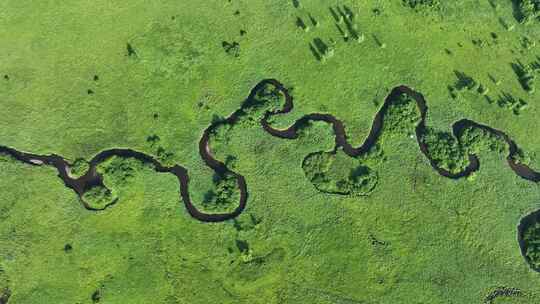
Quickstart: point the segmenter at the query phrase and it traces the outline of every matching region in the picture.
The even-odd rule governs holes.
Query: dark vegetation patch
[[[384,131],[387,131],[397,133],[408,133],[412,135],[412,132],[421,119],[421,116],[415,101],[413,98],[406,94],[400,94],[386,109],[384,115]]]
[[[310,49],[313,54],[318,61],[324,62],[330,58],[334,56],[335,52],[334,44],[330,44],[330,45],[326,43],[320,38],[314,38],[312,43],[310,43]]]
[[[233,219],[233,227],[238,231],[248,231],[253,229],[262,222],[262,219],[257,217],[251,213],[249,213],[248,216],[245,216]]]
[[[245,101],[243,107],[236,112],[237,118],[234,123],[225,123],[223,117],[215,115],[213,122],[217,126],[211,130],[210,139],[212,150],[226,150],[226,148],[229,144],[231,139],[231,135],[236,129],[240,129],[253,127],[260,128],[261,119],[269,112],[274,112],[282,108],[285,102],[285,97],[281,91],[275,86],[271,84],[266,84],[256,91],[251,98]],[[234,165],[234,158],[230,155],[225,156],[229,161],[228,165]],[[257,146],[254,151],[262,151],[265,146]],[[272,116],[267,120],[272,123]]]
[[[157,134],[154,134],[147,136],[146,141],[150,146],[153,150],[156,157],[159,161],[166,163],[172,163],[174,160],[174,153],[169,151],[164,147],[160,144],[161,138]],[[157,119],[160,115],[154,114],[154,119]]]
[[[331,6],[329,9],[334,18],[336,22],[336,27],[342,36],[345,42],[352,40],[360,43],[364,41],[364,35],[359,32],[358,25],[355,19],[356,15],[353,13],[352,9],[345,5],[341,6],[336,6],[335,11]]]
[[[517,63],[512,63],[511,65],[523,89],[529,93],[533,93],[534,91],[534,81],[536,77],[535,72],[532,65],[525,65],[522,63],[518,61]]]
[[[80,158],[78,158],[69,166],[70,172],[70,176],[77,178],[82,176],[87,172],[90,167],[89,163],[84,159]]]
[[[7,304],[11,295],[11,290],[9,288],[5,287],[0,292],[0,304]]]
[[[233,129],[249,127],[260,127],[261,119],[268,113],[275,112],[282,108],[285,102],[285,97],[281,91],[275,86],[271,84],[266,84],[256,91],[250,99],[245,101],[242,109],[237,112],[237,119],[233,124],[227,123],[222,123],[212,130],[211,139],[212,143],[221,144],[227,144],[230,139],[230,133]],[[223,118],[217,115],[214,119],[214,123],[222,122]],[[268,122],[272,122],[273,117],[272,116],[268,118]]]
[[[240,55],[240,47],[239,43],[235,41],[231,42],[223,41],[222,44],[222,46],[225,52],[230,56],[235,57],[239,57]]]
[[[528,215],[522,219],[518,228],[518,237],[520,245],[521,251],[525,259],[534,270],[540,271],[540,212],[536,211]]]
[[[172,163],[174,160],[174,153],[166,150],[164,147],[160,146],[161,147],[157,147],[156,152],[155,151],[158,160],[163,163]]]
[[[246,108],[259,112],[261,112],[257,110],[262,110],[270,112],[274,112],[282,108],[284,104],[284,96],[280,89],[274,85],[270,84],[266,84],[260,88],[255,94],[246,104]]]
[[[452,98],[457,98],[459,94],[464,91],[468,91],[482,93],[485,91],[480,90],[481,86],[482,85],[473,78],[462,72],[454,71],[457,78],[457,80],[455,84],[449,88]]]
[[[359,31],[359,27],[357,22],[355,19],[356,16],[352,9],[346,5],[339,5],[335,6],[330,6],[329,11],[334,21],[334,27],[340,35],[336,39],[332,38],[324,38],[319,37],[313,38],[312,42],[309,44],[309,48],[314,57],[319,61],[324,62],[334,56],[338,44],[338,40],[341,40],[346,43],[355,41],[361,44],[365,39],[365,35]],[[310,31],[312,26],[317,28],[321,26],[321,22],[315,18],[312,14],[308,13],[306,18],[297,17],[296,22],[296,26],[306,32]]]
[[[483,128],[472,126],[468,126],[456,131],[455,137],[451,133],[438,131],[432,128],[427,128],[421,139],[426,145],[429,154],[435,165],[455,174],[462,172],[470,165],[469,155],[475,155],[482,152],[488,152],[505,153],[506,156],[509,152],[509,147],[504,138]]]
[[[112,193],[112,191],[107,188],[103,186],[98,186],[93,187],[88,190],[83,194],[82,199],[91,209],[98,210],[102,210],[111,205],[115,203],[117,199],[116,195]]]
[[[521,164],[528,166],[531,165],[533,157],[532,158],[531,154],[526,152],[519,148],[518,148],[516,153],[513,156],[512,154],[512,158],[516,163]]]
[[[137,172],[141,171],[145,166],[149,166],[138,160],[134,158],[126,158],[117,156],[113,156],[101,164],[100,164],[98,168],[98,172],[102,174],[105,178],[104,183],[112,188],[122,186],[128,183],[135,176]]]
[[[520,98],[516,98],[510,94],[505,92],[502,92],[498,97],[497,102],[498,106],[512,111],[515,115],[519,115],[522,111],[528,108],[528,103],[524,100]]]
[[[495,304],[495,301],[500,298],[509,298],[524,297],[524,296],[523,292],[519,289],[518,288],[506,287],[502,286],[504,287],[498,287],[496,288],[492,291],[485,297],[484,302],[486,304]]]
[[[520,38],[521,47],[526,50],[530,50],[534,47],[536,46],[536,41],[527,36],[524,36]]]
[[[9,289],[10,281],[10,280],[5,271],[0,264],[0,304],[7,304],[12,294],[12,292],[10,288]]]
[[[488,131],[484,129],[472,127],[467,127],[460,131],[459,138],[461,145],[465,147],[466,152],[470,154],[475,154],[486,151],[495,152],[507,155],[509,147],[503,138]]]
[[[510,94],[505,92],[500,93],[496,100],[488,95],[490,91],[487,85],[478,81],[462,72],[454,71],[456,75],[457,79],[456,83],[448,87],[450,95],[453,99],[458,99],[466,93],[476,94],[485,98],[488,103],[497,105],[502,108],[511,110],[516,115],[520,115],[522,111],[528,108],[528,103],[524,100],[520,98],[516,98]],[[524,90],[532,94],[534,91],[534,79],[537,77],[532,73],[538,70],[534,64],[525,66],[519,62],[516,64],[511,64]],[[491,75],[488,76],[495,85],[500,85],[500,80]]]
[[[91,296],[92,303],[98,303],[100,302],[102,297],[101,292],[100,290],[97,290],[93,292]]]
[[[215,174],[213,177],[213,189],[206,192],[203,199],[202,204],[203,210],[209,212],[230,212],[235,208],[240,198],[240,193],[237,184],[237,180],[235,176],[231,174]]]
[[[469,164],[465,149],[459,144],[458,140],[449,133],[440,131],[431,128],[427,128],[421,139],[426,145],[428,148],[428,152],[433,161],[437,166],[446,170],[454,174],[457,173],[462,172]]]
[[[536,19],[537,19],[540,12],[540,0],[512,0],[514,8],[514,15],[519,22],[523,24],[527,24]]]
[[[410,8],[417,10],[429,8],[432,9],[441,7],[440,6],[440,0],[402,0],[403,5]]]
[[[126,46],[127,55],[130,57],[137,57],[137,53],[134,47],[129,43],[127,43]]]
[[[67,245],[66,243],[63,249],[65,251],[63,252],[70,253],[73,249],[72,245],[68,243]]]
[[[355,158],[350,157],[341,151],[335,152],[318,152],[308,155],[304,160],[302,166],[306,177],[318,190],[326,193],[359,196],[370,194],[376,186],[378,179],[377,173],[367,166],[362,164]]]

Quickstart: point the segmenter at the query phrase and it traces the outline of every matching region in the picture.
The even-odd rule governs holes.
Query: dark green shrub
[[[283,106],[285,100],[283,93],[279,89],[279,88],[274,85],[270,84],[266,84],[260,89],[256,93],[251,104],[253,107],[262,106],[264,107],[266,111],[275,111],[279,109]]]
[[[536,221],[534,223],[530,223],[529,225],[525,227],[523,232],[524,252],[525,256],[533,268],[540,269],[540,222]]]
[[[519,22],[524,24],[528,23],[534,19],[537,18],[540,10],[540,1],[538,0],[514,0],[514,2],[516,2],[518,10],[518,18]]]
[[[453,71],[458,79],[454,86],[454,88],[458,91],[462,91],[467,90],[472,91],[479,90],[480,86],[480,83],[479,83],[473,78],[462,72],[457,71]]]
[[[414,99],[409,96],[405,94],[401,94],[389,105],[384,114],[384,130],[387,131],[401,133],[406,132],[410,132],[419,122],[421,118],[420,113],[417,107]]]
[[[150,146],[154,146],[155,145],[160,141],[160,137],[158,135],[154,134],[149,136],[148,136],[146,140],[150,145]]]
[[[82,197],[83,201],[87,203],[91,208],[98,209],[103,209],[108,206],[112,204],[116,201],[117,197],[108,189],[102,186],[94,186],[94,187],[85,192]]]
[[[341,150],[336,153],[324,152],[319,152],[308,155],[304,160],[302,167],[307,178],[320,191],[334,194],[351,195],[368,195],[376,186],[378,179],[377,174],[368,167],[360,163],[357,159],[349,157]]]
[[[508,146],[503,138],[492,133],[484,129],[472,127],[468,127],[461,131],[460,138],[459,138],[461,143],[464,147],[468,153],[475,154],[484,151],[489,151],[501,153],[508,153]]]
[[[530,155],[521,149],[518,148],[517,152],[516,153],[512,155],[512,159],[517,163],[529,166],[531,164],[532,160]]]
[[[335,50],[334,46],[332,45],[327,45],[323,40],[319,38],[315,38],[313,41],[312,47],[312,51],[315,51],[317,55],[318,60],[323,61],[323,62],[330,58],[334,56]]]
[[[451,134],[444,132],[440,132],[426,127],[426,131],[421,140],[427,145],[428,153],[438,167],[442,168],[452,173],[457,173],[462,171],[468,164],[468,158],[463,148],[456,139]]]
[[[359,156],[359,158],[361,162],[367,165],[374,165],[372,166],[378,165],[387,159],[382,148],[378,141],[375,145],[371,146],[369,150],[365,153]]]
[[[69,167],[69,172],[70,176],[74,178],[78,178],[82,176],[87,172],[89,168],[89,164],[86,160],[79,158],[74,161]]]
[[[296,22],[297,27],[298,27],[303,30],[306,31],[310,30],[309,29],[309,26],[305,24],[305,22],[299,17],[297,17]]]
[[[126,158],[115,156],[113,156],[98,166],[98,172],[104,175],[106,184],[112,186],[121,186],[126,184],[130,179],[134,177],[137,172],[143,169],[144,165],[142,162],[134,158]]]
[[[237,186],[237,180],[235,176],[231,174],[220,175],[216,174],[213,179],[214,188],[206,193],[202,203],[203,207],[206,212],[229,212],[235,209],[238,204],[240,193]]]
[[[231,43],[224,41],[223,40],[222,45],[223,48],[227,54],[233,57],[239,57],[240,55],[240,46],[238,42],[234,41]]]
[[[534,83],[535,75],[533,69],[530,65],[523,65],[522,63],[518,62],[519,63],[514,63],[513,62],[512,67],[517,76],[520,83],[524,90],[525,90],[530,93],[534,93]]]
[[[403,5],[418,10],[428,8],[437,8],[441,5],[439,0],[402,0]]]
[[[161,147],[158,147],[156,151],[157,159],[161,162],[165,164],[172,164],[174,161],[174,153],[172,152],[166,151],[165,148],[160,146]]]
[[[243,125],[258,126],[261,120],[266,112],[274,112],[282,108],[285,102],[285,96],[277,87],[271,84],[267,84],[260,89],[259,89],[251,99],[247,101],[242,112],[239,113],[239,121],[232,127],[234,128]],[[271,122],[272,118],[268,121]]]

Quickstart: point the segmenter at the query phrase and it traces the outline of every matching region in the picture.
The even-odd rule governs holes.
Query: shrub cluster
[[[429,154],[437,166],[446,170],[452,173],[457,173],[462,171],[468,164],[468,159],[467,154],[463,146],[459,144],[458,140],[449,133],[445,132],[440,132],[430,128],[427,128],[421,139],[427,146]]]
[[[125,185],[129,180],[135,176],[136,172],[142,170],[144,164],[140,161],[134,158],[126,158],[115,156],[106,160],[106,161],[99,165],[98,171],[106,177],[105,182],[112,187]]]
[[[118,198],[110,190],[102,186],[94,186],[94,187],[85,192],[82,198],[91,208],[99,209],[103,209],[114,202]]]
[[[384,131],[397,132],[397,133],[410,132],[419,122],[421,118],[420,113],[413,98],[405,94],[402,94],[390,103],[384,113],[384,121],[383,123]]]
[[[464,73],[458,71],[454,71],[458,79],[454,85],[448,87],[452,98],[456,99],[462,92],[467,91],[474,93],[478,93],[482,95],[486,95],[489,91],[487,87],[474,79],[474,78],[469,76]]]
[[[512,155],[512,159],[517,163],[527,165],[527,166],[531,165],[532,160],[531,155],[527,153],[521,149],[518,148],[517,152],[516,153]]]
[[[331,6],[329,9],[336,22],[336,27],[340,33],[346,43],[352,39],[360,43],[361,43],[365,40],[365,36],[358,31],[358,26],[355,22],[355,15],[351,9],[348,6],[344,5],[342,6],[336,6],[335,9]]]
[[[213,182],[214,188],[206,193],[204,196],[202,204],[205,211],[216,211],[221,212],[230,211],[236,207],[240,194],[237,188],[237,181],[235,176],[231,174],[215,174],[213,178]]]
[[[535,76],[533,67],[530,65],[523,65],[523,64],[519,62],[517,63],[512,64],[513,69],[516,74],[521,85],[523,89],[529,93],[533,93],[534,91],[534,84]]]
[[[323,40],[319,38],[315,38],[311,44],[310,42],[310,48],[313,54],[316,58],[318,60],[324,62],[330,58],[334,56],[335,52],[335,43],[329,44],[331,45],[326,44]]]
[[[523,239],[525,247],[525,255],[532,267],[536,269],[540,269],[540,222],[536,221],[524,228],[523,234]]]
[[[271,84],[267,84],[256,92],[252,98],[246,101],[242,110],[239,114],[239,121],[233,127],[239,125],[258,126],[261,120],[267,112],[274,112],[282,108],[285,101],[285,97],[281,91],[275,86]]]
[[[507,109],[512,110],[515,115],[519,115],[522,111],[528,108],[528,103],[522,99],[520,98],[517,99],[511,95],[503,92],[499,97],[498,101],[498,105],[502,108],[506,108]]]
[[[154,134],[149,136],[148,136],[146,140],[150,145],[151,147],[155,149],[155,153],[157,157],[157,159],[164,163],[172,163],[174,160],[174,153],[172,152],[167,151],[164,147],[159,145],[160,139],[159,135]]]
[[[319,152],[308,155],[304,160],[302,165],[305,175],[316,188],[320,191],[334,194],[353,195],[357,196],[362,195],[368,195],[375,187],[379,178],[376,173],[368,167],[359,163],[357,159],[351,158],[346,155],[341,151],[334,153],[327,152]]]
[[[231,42],[223,41],[222,44],[222,46],[225,52],[229,55],[233,57],[239,57],[240,55],[240,47],[239,43],[235,41]]]
[[[89,168],[89,164],[86,160],[79,158],[78,158],[69,166],[70,172],[70,176],[74,178],[78,178],[82,176],[87,172]]]
[[[403,5],[415,9],[434,8],[438,8],[440,4],[440,0],[402,0]]]
[[[537,18],[540,12],[540,0],[515,0],[517,3],[519,14],[519,22],[523,24],[526,24],[533,20]]]
[[[508,153],[508,146],[503,138],[492,133],[484,129],[470,126],[462,130],[459,136],[459,140],[468,153],[472,154],[476,154],[483,151],[489,151],[501,153]]]

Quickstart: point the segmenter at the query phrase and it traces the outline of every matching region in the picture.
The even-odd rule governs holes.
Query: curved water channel
[[[180,188],[180,195],[189,214],[195,219],[205,222],[219,222],[235,218],[245,209],[248,198],[248,189],[244,176],[231,170],[221,161],[214,157],[209,145],[210,136],[220,125],[235,124],[252,104],[258,92],[268,86],[272,86],[285,98],[281,109],[266,112],[260,120],[261,127],[270,135],[286,139],[298,138],[300,129],[308,121],[321,121],[331,124],[335,135],[334,153],[340,147],[348,156],[357,157],[368,152],[376,143],[382,133],[384,118],[387,109],[402,93],[414,99],[421,116],[415,130],[417,142],[421,151],[429,161],[433,169],[441,175],[453,179],[465,177],[480,169],[480,161],[476,155],[468,154],[469,165],[459,172],[451,172],[438,166],[429,153],[427,146],[421,139],[426,130],[425,120],[428,108],[423,95],[406,86],[398,86],[392,90],[375,116],[369,134],[361,145],[354,147],[348,141],[343,122],[330,114],[320,113],[307,114],[294,122],[291,126],[285,129],[275,129],[268,121],[272,116],[290,113],[294,106],[292,97],[286,87],[275,79],[267,79],[258,83],[252,90],[240,108],[225,119],[213,123],[204,130],[199,142],[199,153],[206,165],[219,175],[228,175],[235,178],[240,194],[236,208],[230,213],[207,213],[200,210],[193,204],[189,192],[189,174],[187,169],[181,165],[165,166],[151,155],[130,149],[111,149],[100,152],[89,161],[89,168],[85,174],[76,178],[69,174],[71,164],[63,157],[55,154],[41,155],[25,152],[6,146],[0,146],[0,153],[8,154],[17,160],[34,166],[54,166],[66,186],[74,190],[79,197],[84,207],[89,210],[103,210],[117,202],[113,201],[99,209],[91,206],[83,197],[86,192],[97,186],[105,187],[102,176],[97,169],[98,165],[113,156],[136,159],[145,163],[151,164],[156,172],[172,174],[177,177]],[[517,144],[504,132],[467,119],[462,119],[452,125],[453,135],[457,138],[466,127],[478,128],[503,139],[509,147],[507,161],[511,170],[520,177],[536,183],[540,182],[540,173],[517,161],[515,157],[519,150]],[[523,217],[518,227],[518,241],[522,255],[533,270],[540,271],[534,267],[526,254],[527,245],[523,237],[525,229],[540,220],[540,210]],[[9,291],[0,297],[0,303],[7,303],[10,294]]]
[[[5,153],[24,163],[39,166],[46,165],[55,167],[66,186],[74,190],[81,200],[84,207],[89,210],[102,210],[112,205],[114,201],[100,209],[94,208],[83,199],[83,195],[90,189],[96,186],[105,187],[102,175],[97,171],[97,166],[109,158],[115,156],[127,158],[134,158],[145,163],[151,164],[158,173],[170,173],[177,177],[180,187],[180,195],[189,214],[196,219],[205,222],[219,222],[234,218],[245,209],[248,196],[247,184],[244,177],[228,168],[224,163],[214,157],[209,146],[210,135],[221,125],[236,123],[259,91],[268,86],[273,86],[284,96],[284,103],[281,109],[273,111],[267,111],[260,121],[262,128],[272,136],[289,139],[297,138],[302,125],[309,121],[322,121],[332,125],[335,136],[335,144],[334,151],[341,147],[348,156],[356,157],[365,153],[376,143],[382,132],[384,118],[387,108],[403,93],[415,100],[421,115],[420,121],[417,125],[415,131],[418,144],[421,151],[430,162],[433,169],[443,176],[455,179],[467,176],[479,169],[480,163],[477,155],[469,154],[469,165],[462,171],[454,173],[440,167],[436,163],[430,156],[426,145],[421,139],[426,130],[425,120],[428,108],[425,99],[421,94],[406,86],[398,86],[392,90],[375,116],[369,134],[360,146],[354,148],[348,141],[343,122],[330,114],[318,113],[307,114],[294,122],[291,126],[285,129],[277,129],[272,127],[268,121],[271,116],[289,113],[294,108],[293,100],[287,89],[278,81],[274,79],[265,79],[256,85],[240,108],[225,119],[213,123],[203,131],[199,144],[199,153],[206,165],[219,175],[231,175],[236,179],[238,188],[240,192],[240,198],[236,208],[230,213],[206,213],[199,210],[194,206],[189,194],[189,177],[188,170],[181,165],[165,166],[151,155],[130,149],[111,149],[100,152],[89,161],[89,169],[85,174],[77,178],[72,177],[69,173],[70,163],[60,155],[41,155],[20,151],[10,147],[0,146],[0,153]],[[457,137],[461,130],[468,127],[480,128],[503,139],[509,147],[509,153],[507,159],[510,168],[520,177],[535,182],[540,182],[540,174],[527,166],[516,161],[514,157],[518,150],[518,145],[504,132],[463,118],[452,125],[453,135]]]

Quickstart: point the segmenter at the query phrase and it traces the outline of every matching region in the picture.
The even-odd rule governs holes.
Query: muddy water
[[[284,104],[280,110],[266,112],[261,121],[261,125],[264,130],[273,136],[288,139],[294,139],[298,137],[299,131],[306,122],[313,121],[323,121],[332,125],[335,135],[335,146],[334,151],[341,147],[346,154],[353,158],[369,151],[379,138],[382,132],[384,116],[388,107],[402,94],[406,94],[414,99],[421,114],[421,119],[416,128],[416,135],[418,144],[421,151],[430,162],[433,169],[443,176],[456,179],[467,176],[479,169],[480,163],[476,155],[469,155],[469,165],[461,172],[453,173],[439,167],[429,155],[428,147],[423,143],[421,139],[426,130],[425,121],[428,108],[424,97],[419,93],[406,86],[398,86],[392,90],[375,116],[369,134],[359,147],[353,147],[348,141],[343,122],[330,114],[318,113],[308,114],[299,119],[286,129],[276,129],[270,126],[268,119],[275,115],[286,114],[293,110],[293,100],[287,89],[278,81],[273,79],[266,79],[256,85],[240,108],[228,117],[212,124],[204,130],[199,143],[199,153],[205,164],[218,174],[230,174],[236,178],[240,194],[240,198],[235,210],[229,213],[204,213],[195,207],[189,195],[189,177],[188,170],[180,165],[170,167],[162,165],[157,159],[150,155],[130,149],[113,149],[102,151],[90,160],[88,170],[82,177],[74,178],[69,175],[69,162],[63,157],[56,155],[40,155],[19,151],[11,147],[0,146],[0,153],[5,153],[24,163],[36,166],[46,165],[55,167],[66,186],[74,190],[80,198],[84,207],[89,210],[103,210],[116,202],[114,202],[100,209],[95,209],[83,199],[83,194],[94,186],[104,186],[102,175],[97,172],[97,166],[108,158],[115,156],[127,158],[134,158],[153,165],[156,172],[176,175],[179,183],[181,197],[189,214],[196,219],[205,222],[221,222],[236,217],[245,209],[248,196],[247,184],[244,177],[228,168],[225,164],[214,157],[209,146],[209,140],[211,135],[219,126],[236,123],[246,108],[250,107],[257,93],[266,86],[273,86],[284,96]],[[535,182],[540,182],[540,173],[533,170],[527,166],[516,162],[514,157],[518,151],[517,145],[504,132],[465,119],[457,122],[451,127],[456,138],[464,128],[471,126],[485,130],[504,139],[509,147],[509,154],[507,160],[511,169],[522,178]]]

